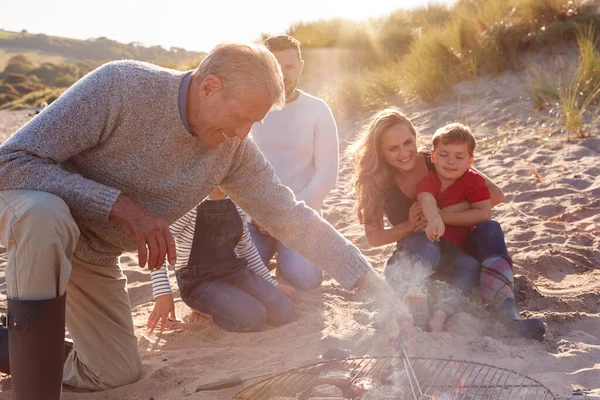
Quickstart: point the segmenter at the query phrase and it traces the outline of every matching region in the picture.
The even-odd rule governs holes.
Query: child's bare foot
[[[428,326],[431,332],[442,332],[443,330],[444,325],[448,317],[447,313],[441,310],[435,310],[432,315],[432,317],[428,322]]]
[[[430,313],[428,305],[428,301],[427,294],[423,292],[416,290],[409,289],[409,290],[404,296],[403,300],[412,315],[414,319],[414,325],[421,328],[425,328],[428,318],[429,320]]]

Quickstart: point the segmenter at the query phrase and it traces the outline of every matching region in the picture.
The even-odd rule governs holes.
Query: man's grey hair
[[[209,75],[214,75],[221,80],[225,95],[242,94],[250,90],[258,90],[267,94],[273,104],[273,109],[281,109],[285,104],[285,94],[282,73],[276,58],[264,45],[233,43],[224,43],[215,47],[202,61],[194,72],[194,78],[200,82]]]

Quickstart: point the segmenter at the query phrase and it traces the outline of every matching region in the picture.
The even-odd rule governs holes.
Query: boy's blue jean
[[[490,220],[478,224],[470,234],[465,245],[465,249],[469,254],[477,259],[480,263],[489,258],[498,256],[506,258],[511,263],[504,237],[504,234],[500,225],[496,220]]]
[[[176,271],[177,282],[180,288],[182,298],[188,306],[198,311],[211,315],[215,324],[228,331],[245,332],[254,332],[263,330],[266,324],[277,326],[285,324],[292,321],[295,315],[293,302],[273,285],[246,268],[226,279],[207,282],[194,280],[194,272],[192,266]]]
[[[287,247],[275,238],[269,235],[262,234],[254,225],[249,223],[248,226],[253,242],[256,247],[263,262],[268,265],[273,256],[277,251],[278,257],[278,263],[279,271],[284,279],[296,288],[304,290],[313,289],[319,287],[323,279],[323,271],[305,258]]]
[[[463,292],[467,293],[478,284],[480,266],[479,261],[472,257],[450,242],[442,238],[439,242],[431,242],[423,231],[406,236],[398,245],[396,250],[386,264],[384,272],[386,279],[394,288],[402,285],[401,279],[410,279],[411,270],[400,271],[397,269],[406,269],[419,262],[424,262],[430,266],[430,271],[448,278],[449,283]]]

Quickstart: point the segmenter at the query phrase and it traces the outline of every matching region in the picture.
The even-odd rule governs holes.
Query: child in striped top
[[[277,326],[291,321],[295,315],[293,301],[295,294],[293,287],[276,281],[264,264],[250,237],[246,221],[246,214],[217,187],[208,198],[169,227],[177,245],[177,262],[175,266],[175,274],[183,301],[194,310],[210,315],[218,326],[229,331],[259,331],[264,329],[266,324]],[[159,324],[161,333],[169,316],[175,319],[173,298],[166,265],[151,273],[155,307],[148,320],[148,328],[152,330]]]

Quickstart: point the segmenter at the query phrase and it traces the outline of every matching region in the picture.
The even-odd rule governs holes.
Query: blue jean
[[[287,247],[282,243],[272,236],[263,234],[252,224],[247,224],[253,241],[253,242],[266,266],[277,251],[278,257],[278,264],[279,270],[283,278],[296,288],[304,290],[313,289],[319,287],[323,279],[323,271],[305,258]]]
[[[471,233],[467,239],[466,246],[466,251],[478,260],[481,264],[480,281],[481,283],[480,288],[482,296],[485,300],[498,306],[508,299],[514,300],[514,279],[512,267],[512,261],[508,253],[502,229],[499,223],[493,220],[489,220],[479,224]]]
[[[498,256],[506,258],[512,265],[512,262],[509,256],[502,229],[499,223],[494,220],[490,220],[478,224],[468,237],[465,247],[467,253],[476,258],[480,263],[489,258]]]
[[[226,279],[213,281],[195,281],[193,268],[189,267],[176,271],[177,282],[180,288],[182,299],[192,309],[211,315],[215,324],[228,331],[243,332],[254,332],[263,330],[266,324],[277,326],[291,322],[295,318],[294,304],[288,297],[271,284],[248,269],[242,269],[236,274]]]
[[[420,265],[422,269],[427,267],[427,272],[415,271],[415,274],[419,274],[418,280],[426,279],[433,272],[447,278],[449,283],[465,294],[478,285],[480,265],[478,260],[464,252],[452,243],[443,238],[438,242],[431,242],[423,231],[411,234],[400,241],[397,248],[386,264],[384,272],[386,279],[393,287],[402,287],[404,284],[403,280],[412,279],[410,269]],[[419,284],[423,282],[415,282]]]

